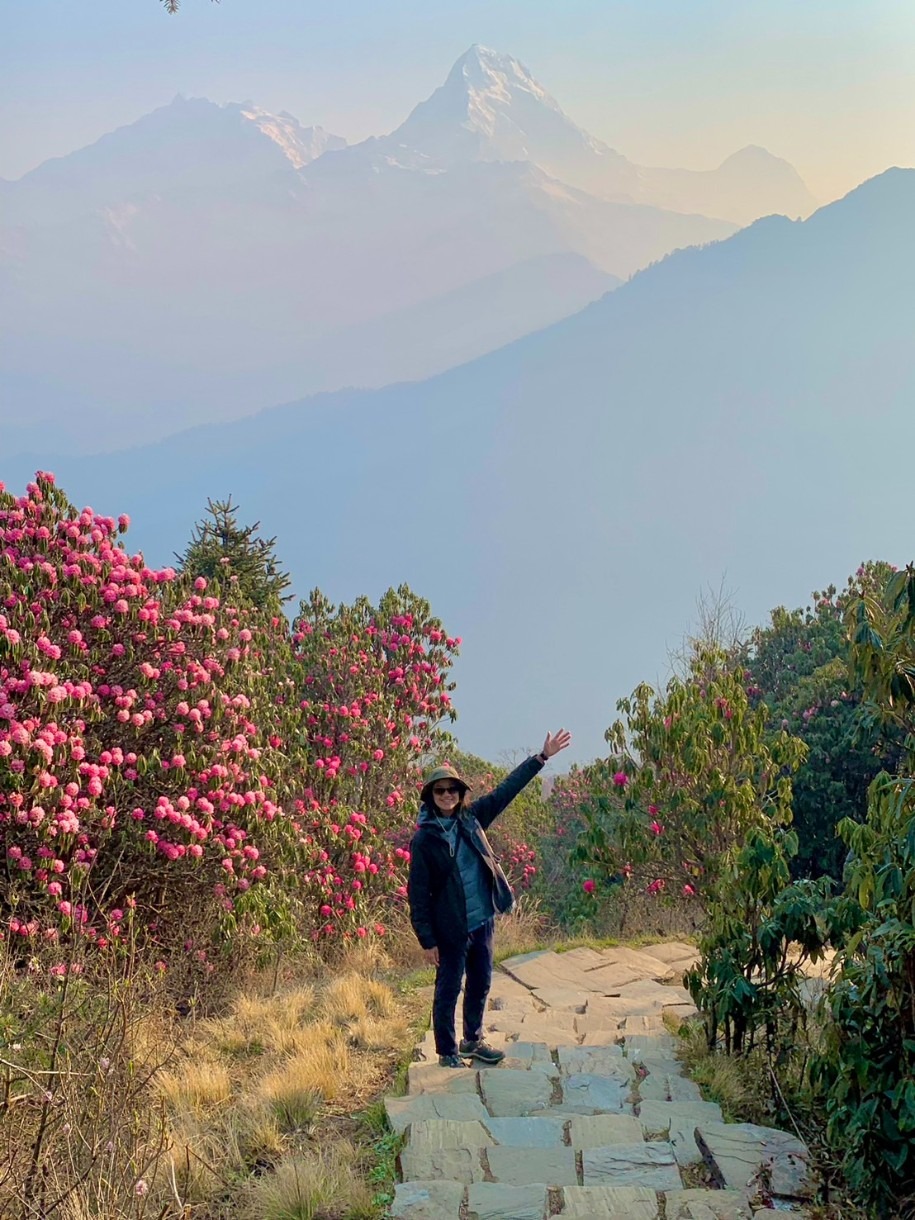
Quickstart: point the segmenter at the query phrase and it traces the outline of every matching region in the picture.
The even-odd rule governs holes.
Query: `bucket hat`
[[[427,805],[431,804],[431,793],[432,787],[436,782],[447,779],[451,779],[460,785],[462,789],[462,797],[468,791],[470,786],[464,778],[452,767],[447,765],[437,767],[425,776],[421,796],[422,803]]]

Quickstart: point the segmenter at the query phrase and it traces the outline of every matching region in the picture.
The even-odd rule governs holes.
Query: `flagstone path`
[[[407,1095],[384,1101],[391,1127],[406,1136],[391,1215],[399,1220],[544,1220],[552,1216],[596,1220],[758,1220],[799,1211],[811,1194],[805,1146],[791,1134],[753,1125],[723,1123],[719,1106],[703,1101],[698,1086],[684,1077],[664,1015],[686,1018],[696,1011],[681,983],[684,970],[697,959],[689,944],[669,942],[638,950],[622,947],[525,954],[503,962],[495,974],[485,1022],[485,1038],[506,1051],[506,1059],[496,1068],[456,1070],[439,1068],[430,1030],[409,1070]],[[763,1186],[772,1198],[767,1211],[758,1203]]]

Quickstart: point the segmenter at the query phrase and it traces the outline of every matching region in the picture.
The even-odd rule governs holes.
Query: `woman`
[[[451,766],[439,767],[425,778],[418,826],[412,840],[408,890],[412,926],[428,961],[436,966],[433,1023],[435,1045],[441,1067],[462,1068],[464,1057],[490,1066],[503,1060],[504,1053],[486,1044],[482,1037],[484,1012],[492,978],[494,916],[512,910],[513,894],[483,832],[555,754],[570,744],[570,734],[562,728],[557,734],[547,734],[541,753],[524,761],[494,790],[468,806],[469,786]],[[463,1038],[458,1046],[455,1029],[455,1008],[466,971],[463,1011]]]

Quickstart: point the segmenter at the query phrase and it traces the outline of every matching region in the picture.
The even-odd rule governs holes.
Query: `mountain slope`
[[[181,548],[208,496],[234,494],[246,518],[262,520],[303,594],[316,583],[335,599],[406,580],[422,592],[466,643],[458,674],[462,743],[483,754],[534,744],[548,725],[571,724],[581,758],[598,752],[617,697],[638,681],[664,675],[667,653],[690,620],[698,591],[724,578],[752,620],[780,600],[794,605],[818,584],[841,578],[865,556],[910,559],[910,479],[893,459],[915,443],[915,288],[915,171],[890,171],[801,223],[771,217],[710,248],[683,251],[644,272],[571,319],[424,383],[329,395],[107,458],[63,457],[53,465],[77,502],[134,516],[133,540],[160,563]],[[6,481],[19,485],[35,463],[5,462]]]

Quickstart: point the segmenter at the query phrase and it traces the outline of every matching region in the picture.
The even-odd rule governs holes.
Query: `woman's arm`
[[[476,801],[471,806],[470,811],[485,830],[508,805],[541,770],[547,761],[557,753],[568,746],[572,735],[562,728],[556,735],[548,733],[542,751],[538,754],[527,759],[511,772],[496,788]]]

